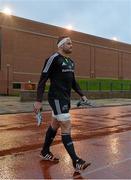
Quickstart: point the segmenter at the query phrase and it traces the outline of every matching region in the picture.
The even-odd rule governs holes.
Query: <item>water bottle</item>
[[[36,115],[36,117],[37,125],[40,126],[42,122],[42,120],[43,120],[41,111],[39,111]]]

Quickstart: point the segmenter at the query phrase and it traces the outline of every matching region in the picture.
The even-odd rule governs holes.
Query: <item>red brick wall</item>
[[[124,78],[127,77],[125,78],[131,79],[131,54],[122,53],[124,54],[122,54],[122,58],[123,62],[122,60],[123,72],[122,70],[123,74],[122,72]]]
[[[117,78],[118,76],[118,52],[109,50],[108,49],[96,48],[95,49],[95,69],[96,77],[98,77]]]
[[[24,84],[31,80],[31,82],[36,83],[38,82],[39,76],[44,62],[47,57],[52,53],[57,50],[56,45],[56,40],[59,35],[70,35],[73,41],[73,52],[71,56],[74,60],[76,65],[76,75],[80,77],[87,77],[98,78],[102,77],[107,78],[116,78],[131,79],[131,75],[130,71],[131,67],[131,45],[123,43],[116,42],[102,38],[86,34],[73,31],[69,31],[58,27],[40,23],[33,21],[12,16],[6,16],[0,13],[0,26],[2,39],[1,44],[1,59],[0,82],[0,93],[7,93],[7,80],[9,80],[9,85],[10,93],[15,92],[12,88],[12,82],[19,82],[22,84],[22,88],[25,88]],[[7,68],[7,64],[11,64],[9,68]]]

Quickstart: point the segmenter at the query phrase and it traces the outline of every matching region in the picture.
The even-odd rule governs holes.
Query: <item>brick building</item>
[[[13,16],[8,16],[0,12],[0,94],[12,94],[25,88],[25,83],[31,82],[35,85],[37,84],[44,61],[52,52],[56,51],[56,41],[58,36],[63,35],[68,35],[72,38],[73,42],[73,52],[71,56],[74,60],[76,64],[76,76],[84,78],[103,78],[126,79],[131,79],[131,75],[130,71],[131,67],[131,45],[110,40],[74,31],[70,31],[63,28],[25,19]]]

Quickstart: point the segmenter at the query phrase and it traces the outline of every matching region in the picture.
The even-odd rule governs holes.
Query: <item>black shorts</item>
[[[58,120],[63,121],[70,120],[70,116],[69,112],[70,108],[70,101],[63,99],[50,99],[52,98],[48,99],[50,105],[53,111],[53,112],[52,116]]]

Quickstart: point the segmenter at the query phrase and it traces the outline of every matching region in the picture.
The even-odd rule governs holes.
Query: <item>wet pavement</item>
[[[75,146],[79,155],[80,155],[85,159],[91,162],[91,166],[80,174],[74,172],[71,161],[69,157],[61,144],[57,145],[54,145],[52,149],[55,153],[59,152],[59,156],[61,159],[59,163],[43,162],[38,156],[40,149],[15,154],[1,157],[0,169],[1,171],[0,178],[7,179],[130,179],[131,177],[130,166],[131,168],[131,158],[130,153],[131,145],[128,141],[131,137],[127,132],[122,133],[118,134],[106,136],[107,137],[96,138],[92,141],[91,139],[79,141],[75,142]]]
[[[10,114],[19,113],[32,112],[33,108],[33,101],[27,102],[22,102],[20,101],[20,97],[12,96],[0,96],[0,114]],[[97,107],[107,107],[118,106],[131,105],[131,99],[125,98],[112,98],[110,99],[99,99],[91,100],[92,102],[96,104]],[[51,109],[48,102],[47,101],[43,101],[43,109],[44,111],[48,110],[52,110]],[[78,100],[71,100],[71,106],[73,109],[76,108],[76,103],[77,105]]]
[[[37,127],[34,113],[10,114],[6,114],[0,115],[0,179],[131,179],[131,170],[130,172],[131,163],[131,106],[116,106],[112,107],[107,107],[80,109],[75,109],[71,110],[72,120],[72,136],[77,153],[84,159],[92,163],[90,167],[86,170],[80,174],[75,173],[70,159],[63,146],[61,142],[60,130],[58,131],[57,136],[52,147],[52,152],[60,156],[60,162],[56,164],[48,162],[44,162],[40,160],[39,154],[42,144],[45,132],[48,127],[51,116],[51,112],[49,111],[43,112],[43,116],[44,120],[41,127]]]

